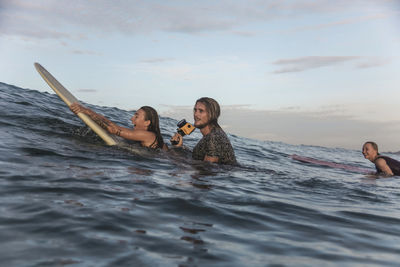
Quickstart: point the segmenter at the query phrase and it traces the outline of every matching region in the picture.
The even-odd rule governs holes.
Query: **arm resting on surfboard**
[[[88,108],[84,107],[77,103],[75,103],[70,106],[71,111],[76,114],[83,113],[87,115],[94,121],[110,133],[121,137],[130,140],[137,141],[141,141],[143,146],[148,146],[153,143],[155,138],[155,134],[151,132],[144,130],[135,129],[131,129],[119,126],[113,122],[101,115],[95,112]]]
[[[118,128],[123,128],[118,126],[114,123],[103,116],[95,112],[88,108],[86,108],[81,105],[77,103],[73,103],[70,107],[71,111],[76,114],[81,113],[83,113],[89,116],[89,117],[103,128],[109,132],[109,133],[118,135],[118,134],[121,130]]]
[[[392,176],[394,175],[392,171],[386,162],[383,158],[378,158],[377,160],[376,158],[375,164],[382,172],[384,175],[388,176]]]

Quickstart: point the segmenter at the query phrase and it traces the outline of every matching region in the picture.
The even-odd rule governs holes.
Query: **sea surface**
[[[372,164],[363,158],[360,151],[252,140],[229,134],[240,166],[222,166],[190,160],[190,155],[181,151],[155,152],[136,146],[131,150],[107,146],[76,117],[56,95],[0,83],[0,266],[400,266],[400,177],[376,179],[372,176],[295,161],[289,156],[295,154],[374,170]],[[123,126],[129,127],[132,111],[86,104],[91,108]],[[176,129],[177,120],[161,117],[162,132],[167,143]],[[202,135],[197,131],[184,139],[186,146],[192,149]],[[400,159],[399,153],[385,153],[393,158]]]

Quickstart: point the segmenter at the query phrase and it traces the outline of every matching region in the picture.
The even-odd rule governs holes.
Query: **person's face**
[[[194,120],[194,126],[200,129],[203,128],[208,125],[209,121],[208,113],[204,104],[200,102],[197,102],[193,110]]]
[[[145,111],[144,111],[141,109],[139,109],[132,117],[131,119],[132,123],[135,127],[135,129],[142,129],[146,130],[147,128],[150,124],[150,120],[145,120]]]
[[[365,143],[362,149],[362,153],[365,159],[367,159],[371,161],[375,160],[376,156],[377,156],[377,152],[370,143],[367,143],[366,145]]]

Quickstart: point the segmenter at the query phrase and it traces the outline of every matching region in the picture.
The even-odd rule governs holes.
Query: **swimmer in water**
[[[133,129],[122,127],[117,125],[101,115],[77,103],[75,103],[70,106],[71,111],[76,114],[83,113],[89,116],[94,121],[110,133],[121,137],[128,140],[138,141],[144,147],[155,149],[160,148],[164,150],[168,150],[168,146],[164,143],[159,126],[159,118],[157,112],[152,107],[146,106],[141,107],[132,117],[131,120],[134,127]]]
[[[193,111],[194,119],[194,126],[199,129],[203,136],[203,137],[194,148],[192,152],[192,158],[196,160],[208,161],[209,162],[223,164],[236,165],[237,163],[233,148],[226,134],[218,123],[218,118],[220,115],[220,107],[217,101],[208,97],[202,97],[196,101]],[[175,147],[182,147],[183,143],[183,137],[177,132],[171,139],[171,141]]]
[[[378,151],[378,147],[376,143],[374,142],[368,141],[363,145],[362,149],[362,153],[366,159],[370,160],[373,164],[374,162],[377,172],[376,174],[383,174],[386,176],[400,176],[400,162],[396,160],[389,157],[380,155]]]

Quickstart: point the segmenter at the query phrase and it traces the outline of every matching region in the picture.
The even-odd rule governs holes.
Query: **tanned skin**
[[[209,115],[204,104],[200,102],[197,102],[193,110],[194,122],[194,127],[199,128],[203,136],[205,136],[211,132],[213,126],[209,124]],[[171,138],[171,142],[177,142],[177,144],[173,146],[177,147],[181,147],[183,144],[183,140],[182,136],[178,133],[177,133]],[[214,157],[206,155],[205,156],[203,160],[204,161],[212,162],[214,163],[218,163],[219,159],[218,157]]]
[[[148,147],[153,144],[156,137],[154,133],[146,130],[150,124],[150,120],[145,120],[145,116],[144,111],[140,109],[135,113],[131,119],[132,122],[135,127],[132,129],[119,126],[103,116],[95,112],[88,108],[86,108],[76,102],[70,106],[71,111],[76,114],[83,113],[87,115],[94,121],[110,133],[121,137],[130,140],[136,141],[140,141],[142,146]]]

